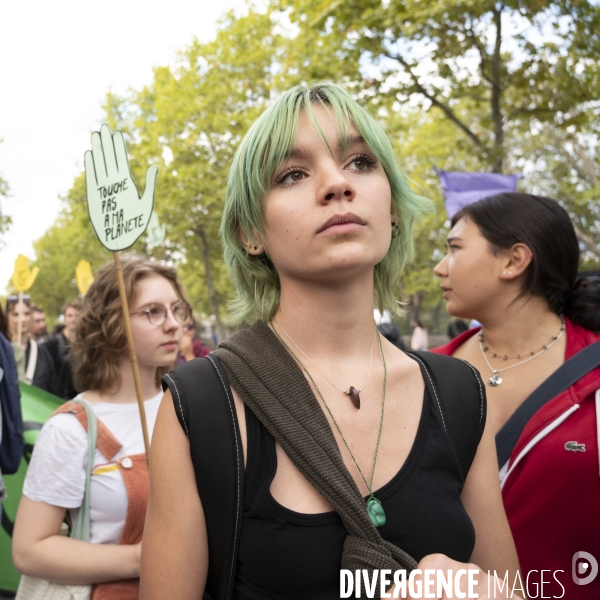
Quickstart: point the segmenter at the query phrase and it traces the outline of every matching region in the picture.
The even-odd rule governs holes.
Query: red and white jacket
[[[545,404],[527,423],[507,463],[500,471],[503,501],[516,546],[524,579],[529,575],[529,594],[536,598],[534,583],[538,584],[538,597],[560,597],[570,600],[600,600],[600,571],[593,582],[585,585],[575,584],[573,576],[574,554],[581,551],[591,554],[600,566],[600,367],[593,370],[568,389]],[[600,336],[566,319],[566,361],[583,348],[599,340]],[[477,328],[465,332],[444,346],[431,350],[439,354],[452,355],[465,341],[478,332]],[[545,582],[542,596],[539,586],[542,577]],[[591,563],[586,569],[589,574],[594,567]]]

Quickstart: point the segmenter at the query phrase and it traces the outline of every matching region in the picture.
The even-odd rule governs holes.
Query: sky
[[[229,9],[243,10],[244,0],[130,0],[91,2],[68,0],[35,0],[27,2],[0,2],[0,140],[0,174],[10,185],[9,199],[1,199],[3,212],[12,216],[13,224],[0,242],[0,294],[4,294],[13,270],[16,257],[21,253],[31,259],[35,258],[32,244],[52,225],[61,208],[60,198],[68,192],[76,176],[82,169],[84,152],[89,149],[91,132],[99,129],[102,117],[101,105],[108,90],[121,94],[129,88],[137,89],[152,81],[152,67],[174,63],[178,51],[190,43],[195,36],[205,42],[215,37],[218,19]]]

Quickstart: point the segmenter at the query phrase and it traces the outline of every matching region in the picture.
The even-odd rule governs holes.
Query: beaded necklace
[[[487,366],[492,372],[492,376],[487,380],[492,387],[496,387],[502,384],[503,380],[498,374],[502,372],[522,365],[536,358],[549,349],[560,339],[564,332],[566,327],[564,317],[561,316],[561,328],[558,334],[552,337],[552,341],[548,344],[544,344],[540,350],[531,352],[528,358],[517,363],[500,369],[494,369],[488,360],[486,354],[489,349],[487,346],[484,346],[484,339],[483,332],[479,332],[479,344],[482,355]],[[522,354],[519,354],[515,357],[503,356],[503,360],[507,360],[510,358],[521,358]],[[491,357],[497,357],[497,353],[493,353]]]

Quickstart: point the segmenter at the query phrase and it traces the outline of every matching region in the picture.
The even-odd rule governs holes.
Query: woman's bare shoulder
[[[424,386],[424,381],[419,362],[386,340],[382,341],[386,362],[388,390],[398,389],[404,393],[408,392],[416,398],[421,399]]]
[[[208,561],[206,525],[201,500],[198,493],[188,440],[177,418],[171,394],[168,389],[161,402],[153,434],[150,456],[150,495],[142,548],[141,597],[148,599],[170,597],[200,597],[205,585]]]

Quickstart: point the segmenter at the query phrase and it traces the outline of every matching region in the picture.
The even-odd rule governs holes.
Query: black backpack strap
[[[190,451],[195,473],[198,491],[202,501],[206,522],[209,552],[209,561],[205,597],[217,600],[230,600],[233,593],[243,509],[244,470],[243,453],[235,405],[228,380],[219,360],[213,353],[204,358],[197,358],[173,370],[162,378],[164,390],[168,387],[171,392],[177,416],[190,444]]]
[[[433,404],[452,443],[464,480],[467,476],[475,455],[485,427],[487,412],[485,388],[478,371],[466,361],[443,355],[422,351],[406,353],[422,365],[426,375],[425,383],[433,400]]]
[[[6,513],[5,513],[1,503],[0,502],[1,525],[2,527],[8,535],[8,536],[12,538],[14,527],[14,523],[10,519]]]
[[[600,342],[595,342],[577,353],[564,363],[525,399],[496,435],[496,443],[498,462],[500,468],[508,461],[516,444],[524,428],[533,415],[549,401],[567,389],[592,370],[600,365]]]

